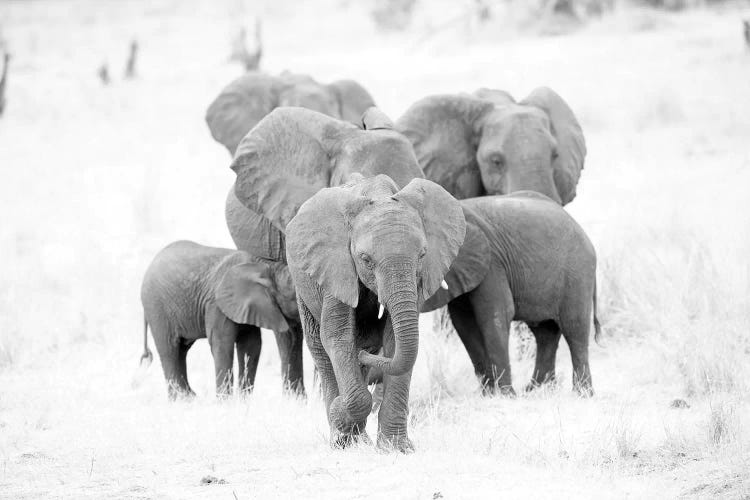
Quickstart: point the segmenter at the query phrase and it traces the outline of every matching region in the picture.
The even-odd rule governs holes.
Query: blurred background
[[[323,82],[350,77],[365,85],[381,108],[395,120],[417,99],[433,93],[470,92],[480,87],[500,88],[520,99],[537,86],[553,87],[571,106],[583,127],[589,152],[575,201],[566,207],[588,233],[599,253],[599,314],[605,331],[603,347],[591,347],[597,400],[584,406],[569,398],[570,363],[567,349],[560,349],[558,368],[564,395],[547,395],[581,427],[551,441],[568,443],[565,453],[590,471],[618,463],[617,485],[636,489],[651,483],[632,480],[634,473],[664,479],[685,462],[673,456],[667,468],[662,450],[669,445],[729,473],[732,493],[745,491],[739,479],[748,462],[748,392],[750,376],[750,145],[750,35],[743,31],[743,19],[750,19],[749,3],[696,0],[434,0],[353,0],[192,2],[172,0],[38,0],[0,2],[0,51],[10,53],[0,135],[0,457],[15,474],[0,481],[17,493],[107,491],[112,495],[176,492],[140,470],[159,470],[165,452],[152,443],[192,456],[185,438],[211,417],[230,424],[254,413],[273,433],[274,425],[294,426],[268,453],[287,453],[284,439],[308,439],[310,456],[329,455],[320,402],[292,403],[281,399],[276,347],[268,331],[251,411],[238,402],[222,407],[214,404],[212,363],[207,342],[198,342],[188,358],[191,383],[201,402],[187,408],[167,408],[161,369],[154,364],[140,389],[129,387],[141,350],[142,316],[139,293],[142,274],[155,252],[177,238],[218,246],[232,246],[224,221],[224,198],[234,178],[227,151],[212,139],[204,120],[205,108],[225,85],[245,71],[232,52],[255,50],[257,21],[261,19],[262,71],[306,73]],[[505,429],[503,445],[486,453],[495,462],[465,462],[489,470],[505,459],[564,472],[568,460],[542,436],[563,431],[546,417],[549,401],[531,398],[512,403],[482,400],[461,343],[426,316],[413,388],[412,423],[418,447],[428,453],[472,456],[489,445],[485,434],[461,439],[462,417],[488,420]],[[522,386],[533,368],[533,352],[520,328],[513,338],[515,380]],[[663,416],[673,398],[687,399],[694,408],[676,423]],[[86,490],[89,454],[108,469],[94,490]],[[309,425],[289,415],[277,425],[278,410],[298,403]],[[113,480],[118,469],[133,471],[142,492]],[[202,441],[206,455],[228,431],[217,429]],[[728,434],[739,448],[727,453],[715,451]],[[210,462],[229,469],[233,459],[218,452]],[[166,422],[180,411],[189,415],[178,430]],[[138,48],[131,78],[126,75],[132,41]],[[615,422],[592,432],[580,430],[593,421]],[[449,473],[434,466],[417,483]],[[136,445],[148,465],[130,463]],[[517,422],[521,410],[543,424]],[[593,492],[603,481],[598,472],[589,474]],[[287,477],[291,485],[325,476]],[[633,472],[634,455],[651,465]],[[306,357],[307,383],[311,387],[311,358]],[[676,489],[696,487],[683,477]],[[137,435],[153,423],[148,439]]]

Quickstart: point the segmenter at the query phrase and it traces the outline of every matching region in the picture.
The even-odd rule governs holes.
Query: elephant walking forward
[[[151,329],[167,383],[170,400],[182,395],[194,395],[187,378],[186,357],[189,349],[198,338],[208,338],[214,360],[217,395],[226,395],[232,392],[234,351],[236,345],[239,370],[239,386],[242,391],[250,391],[254,383],[261,346],[260,327],[271,329],[286,337],[277,341],[286,345],[294,338],[288,331],[300,331],[301,327],[296,320],[296,303],[281,293],[282,287],[289,287],[290,283],[280,281],[272,266],[257,259],[242,251],[208,247],[189,241],[179,241],[169,245],[157,254],[145,274],[141,291],[141,298],[144,310],[144,359],[150,362],[152,357],[147,344],[147,328]],[[302,360],[288,360],[286,369],[283,374],[287,387],[302,383],[302,374],[294,372],[294,367]]]
[[[536,364],[528,390],[555,379],[555,359],[560,336],[564,337],[569,345],[573,367],[573,386],[583,397],[594,394],[588,356],[589,335],[592,315],[597,336],[600,330],[596,314],[596,258],[594,248],[583,230],[564,209],[547,197],[530,191],[510,195],[475,198],[461,201],[467,225],[465,242],[446,277],[448,290],[441,289],[424,304],[423,313],[447,305],[452,322],[467,350],[475,370],[487,392],[513,393],[508,348],[509,329],[512,320],[526,322],[535,336],[537,345]]]
[[[416,179],[400,190],[389,177],[381,175],[371,179],[362,179],[340,187],[323,189],[305,203],[287,227],[287,256],[294,279],[305,336],[321,378],[333,444],[343,446],[364,432],[366,420],[372,409],[372,400],[365,381],[365,370],[371,366],[384,372],[384,393],[378,420],[378,446],[408,451],[413,449],[407,433],[408,398],[411,373],[418,352],[418,312],[424,300],[435,292],[464,239],[465,223],[458,202],[438,185],[426,180]],[[382,346],[384,356],[374,355]]]

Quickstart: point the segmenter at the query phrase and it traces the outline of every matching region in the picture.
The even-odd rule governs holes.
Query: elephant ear
[[[464,215],[460,203],[444,189],[436,183],[422,179],[415,179],[392,197],[397,200],[405,202],[415,208],[421,215],[427,242],[427,251],[422,264],[422,285],[423,297],[426,301],[436,292],[447,272],[457,255],[465,237],[466,227]]]
[[[265,217],[278,229],[283,232],[304,202],[321,189],[330,186],[333,168],[331,145],[336,142],[336,138],[348,130],[357,131],[355,126],[313,111],[301,108],[283,107],[274,110],[262,120],[240,143],[231,167],[237,175],[235,183],[235,194],[242,204]]]
[[[441,288],[425,302],[421,312],[429,312],[445,305],[457,297],[475,289],[485,278],[489,271],[491,255],[490,245],[485,233],[487,229],[483,221],[468,207],[463,206],[463,210],[466,221],[466,235],[463,243],[457,255],[444,279],[448,286],[447,290]]]
[[[230,154],[234,154],[239,144],[243,138],[259,121],[276,107],[278,98],[277,78],[262,73],[252,72],[246,74],[227,85],[208,107],[205,118],[211,133],[215,140],[222,144],[229,150]]]
[[[283,233],[266,218],[244,206],[237,198],[233,186],[229,191],[225,205],[225,218],[230,235],[237,248],[254,256],[273,261],[285,262],[286,257],[285,244]]]
[[[372,97],[365,88],[355,81],[351,80],[337,80],[328,85],[329,89],[336,95],[339,105],[340,118],[351,123],[359,123],[361,115],[369,108],[376,105]]]
[[[369,107],[363,114],[361,118],[362,127],[366,130],[390,130],[394,128],[394,125],[390,118],[377,107]]]
[[[477,98],[493,102],[495,105],[504,106],[514,104],[515,101],[511,94],[506,91],[482,87],[476,90],[473,94]]]
[[[271,292],[272,282],[268,272],[268,268],[264,264],[252,262],[248,263],[236,264],[227,268],[215,291],[215,300],[218,307],[228,318],[237,323],[253,325],[279,332],[288,330],[289,327]]]
[[[546,87],[541,87],[532,91],[530,95],[520,103],[534,106],[544,111],[550,119],[552,133],[557,141],[557,157],[553,163],[555,184],[563,205],[567,204],[576,197],[576,188],[584,163],[586,152],[585,140],[582,129],[573,112],[564,100],[552,90]]]
[[[424,98],[411,106],[397,122],[396,128],[411,141],[420,165],[428,178],[439,184],[455,196],[461,198],[476,196],[482,194],[482,185],[476,155],[482,117],[495,107],[492,102],[467,95],[438,95]]]
[[[309,275],[316,283],[338,300],[352,307],[357,307],[359,295],[359,282],[355,266],[351,256],[349,227],[346,217],[347,211],[355,204],[364,202],[367,198],[356,196],[351,185],[344,186],[322,189],[303,204],[296,215],[287,226],[287,260],[290,266]]]

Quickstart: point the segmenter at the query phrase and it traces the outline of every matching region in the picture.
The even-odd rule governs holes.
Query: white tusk
[[[445,290],[448,290],[448,285],[446,281],[444,280],[443,279],[440,286]]]
[[[381,304],[379,304],[379,308],[378,319],[381,319],[383,315],[384,311],[384,306]]]

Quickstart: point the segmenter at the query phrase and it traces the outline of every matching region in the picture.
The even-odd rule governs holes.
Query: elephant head
[[[257,72],[251,72],[240,77],[226,86],[209,107],[206,114],[206,121],[213,137],[233,154],[243,137],[265,116],[275,108],[284,106],[301,107],[314,110],[329,116],[351,121],[357,121],[365,110],[375,104],[372,97],[362,86],[351,80],[341,80],[328,84],[321,84],[308,76],[284,72],[279,77]]]
[[[396,342],[395,354],[391,359],[360,351],[359,358],[364,365],[380,367],[387,374],[400,375],[411,369],[416,359],[418,340],[418,312],[423,302],[437,290],[464,240],[465,222],[459,202],[437,184],[423,179],[414,179],[401,189],[388,176],[380,175],[373,178],[359,178],[346,185],[321,190],[304,203],[287,228],[287,256],[289,264],[298,272],[304,272],[327,293],[353,308],[358,306],[361,284],[375,294],[387,310],[392,323]]]
[[[256,260],[244,252],[238,251],[231,254],[217,265],[212,277],[215,304],[225,316],[236,323],[253,325],[280,332],[288,330],[289,326],[286,321],[278,300],[280,293],[272,269],[267,265]]]
[[[423,177],[410,143],[405,137],[392,129],[392,122],[376,108],[369,108],[362,117],[361,127],[303,108],[278,108],[265,117],[239,144],[231,168],[236,172],[235,195],[244,206],[268,219],[281,233],[303,203],[321,189],[345,184],[355,172],[367,178],[380,174],[388,175],[400,189],[413,179]]]
[[[508,92],[490,89],[480,89],[472,95],[443,95],[427,97],[412,105],[397,123],[397,127],[413,144],[418,158],[427,178],[439,183],[455,196],[461,199],[489,194],[505,194],[521,190],[530,190],[542,193],[562,204],[572,201],[576,194],[576,187],[584,162],[586,150],[583,132],[572,111],[561,97],[549,88],[541,87],[536,89],[525,99],[517,103]]]

